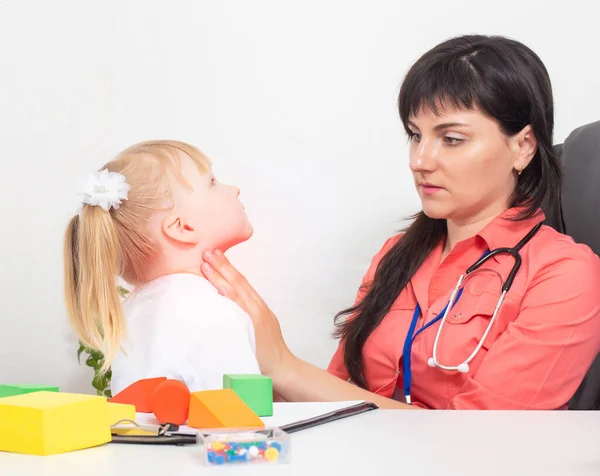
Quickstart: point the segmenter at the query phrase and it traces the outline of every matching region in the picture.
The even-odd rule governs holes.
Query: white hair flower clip
[[[116,172],[111,172],[106,169],[100,171],[93,173],[88,179],[83,191],[83,203],[92,206],[99,206],[108,211],[112,208],[118,209],[123,200],[127,200],[128,196],[128,191],[132,188],[127,184],[125,176]]]

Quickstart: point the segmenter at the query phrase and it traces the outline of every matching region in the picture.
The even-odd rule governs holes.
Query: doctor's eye
[[[444,140],[445,144],[451,146],[457,146],[465,142],[465,140],[461,138],[449,136],[445,136],[443,140]]]
[[[421,135],[412,131],[408,131],[407,134],[410,142],[420,142],[421,138]]]

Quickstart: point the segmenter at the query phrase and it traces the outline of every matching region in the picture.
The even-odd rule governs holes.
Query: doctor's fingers
[[[268,306],[243,275],[220,253],[205,253],[204,257],[206,261],[202,266],[202,272],[211,283],[220,293],[234,302],[250,317],[255,333],[257,359],[263,374],[272,376],[281,373],[280,371],[287,364],[294,361],[292,353],[287,346],[283,337],[281,327],[278,319]]]
[[[217,290],[219,293],[233,301],[248,314],[252,315],[257,313],[261,314],[261,308],[267,306],[262,299],[246,279],[229,261],[221,252],[217,251],[213,253],[208,251],[204,255],[205,262],[202,266],[202,271],[205,276]]]

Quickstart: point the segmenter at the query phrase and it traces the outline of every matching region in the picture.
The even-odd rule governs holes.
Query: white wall
[[[336,345],[329,337],[334,313],[350,303],[373,254],[419,205],[408,173],[406,143],[395,105],[400,80],[411,63],[427,49],[450,36],[465,33],[506,34],[527,43],[543,58],[552,76],[556,101],[556,140],[561,142],[574,127],[600,118],[597,18],[598,8],[596,1],[570,1],[567,8],[558,8],[545,1],[476,1],[252,1],[38,1],[0,1],[0,201],[2,209],[0,292],[0,382],[58,383],[64,390],[90,391],[91,371],[75,361],[76,340],[67,325],[62,300],[62,238],[66,221],[76,209],[75,196],[78,181],[132,142],[153,138],[174,138],[192,142],[211,156],[220,179],[238,184],[257,233],[249,242],[232,251],[230,255],[280,317],[286,338],[295,352],[318,365],[326,365]]]

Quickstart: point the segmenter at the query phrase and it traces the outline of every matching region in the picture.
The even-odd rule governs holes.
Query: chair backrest
[[[581,127],[573,131],[562,144],[556,145],[556,150],[560,155],[564,170],[564,183],[560,202],[553,210],[546,210],[546,223],[559,231],[572,237],[576,242],[588,245],[598,256],[600,253],[600,120]],[[569,403],[569,409],[579,410],[600,409],[600,354],[595,360],[579,388]],[[598,291],[600,300],[600,288]]]

